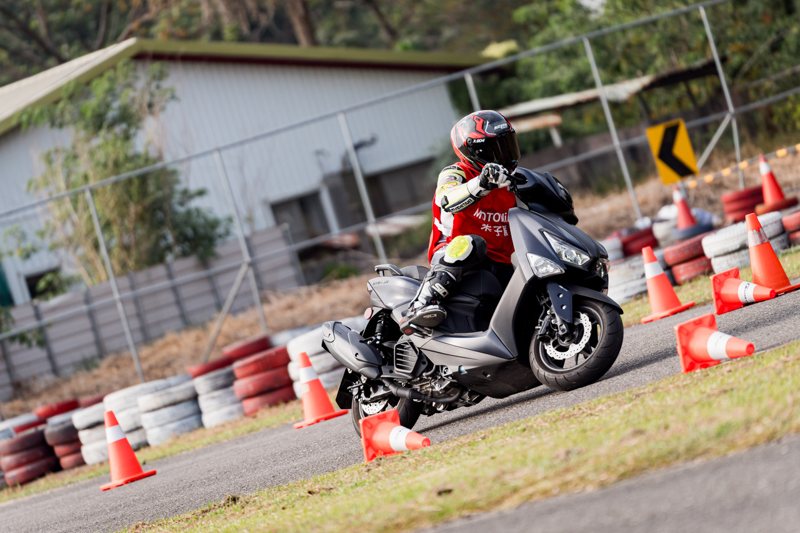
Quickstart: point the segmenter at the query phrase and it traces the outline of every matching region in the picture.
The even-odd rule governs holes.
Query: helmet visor
[[[509,172],[513,172],[516,168],[520,157],[520,153],[516,133],[513,130],[493,138],[487,138],[487,142],[485,143],[476,150],[476,154],[483,164],[491,162],[497,163],[505,167]]]

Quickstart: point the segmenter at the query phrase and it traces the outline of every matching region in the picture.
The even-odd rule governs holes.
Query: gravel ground
[[[281,484],[358,463],[363,459],[349,417],[339,418],[297,432],[288,426],[266,431],[164,460],[148,466],[157,468],[159,475],[107,493],[100,493],[98,480],[92,480],[0,506],[3,529],[11,531],[88,531],[118,529],[145,520],[152,520],[186,512],[229,495],[248,493],[270,485]],[[486,400],[478,406],[422,419],[415,428],[436,443],[479,430],[645,384],[681,371],[675,352],[673,326],[689,318],[710,312],[709,305],[652,324],[627,329],[625,341],[619,360],[603,380],[589,387],[566,393],[555,393],[539,388],[502,400]],[[775,347],[798,338],[796,310],[800,304],[800,291],[720,317],[719,330],[753,341],[759,351]]]

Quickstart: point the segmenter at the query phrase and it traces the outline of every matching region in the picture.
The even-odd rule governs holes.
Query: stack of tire
[[[790,246],[800,246],[800,211],[795,211],[783,217],[782,221],[784,228],[788,235]]]
[[[51,472],[56,471],[59,467],[59,462],[52,449],[45,441],[45,431],[40,428],[33,428],[8,439],[0,441],[0,467],[4,474],[5,483],[10,486],[20,485],[30,482]]]
[[[223,368],[195,378],[193,382],[199,400],[198,409],[198,416],[201,426],[212,427],[243,416],[241,405],[233,390],[233,385],[235,378],[232,366],[229,365]]]
[[[619,237],[610,237],[600,242],[607,252],[609,261],[616,261],[623,260],[625,256],[624,255],[622,242]]]
[[[643,248],[649,246],[654,249],[658,247],[659,243],[654,234],[651,226],[648,226],[647,228],[629,231],[620,236],[623,252],[625,257],[633,256],[641,253]]]
[[[14,437],[14,433],[12,429],[8,428],[0,428],[0,443],[1,443]],[[1,490],[7,487],[1,465],[0,468],[0,490]]]
[[[713,271],[719,273],[734,268],[748,266],[750,262],[746,227],[742,221],[708,235],[702,239],[702,246],[705,256],[711,260]],[[765,234],[776,252],[789,248],[789,237],[784,228],[781,214],[777,212],[762,214],[758,218]]]
[[[152,446],[158,445],[167,441],[176,436],[192,431],[201,427],[200,412],[194,383],[186,375],[168,380],[167,386],[141,396],[137,399],[137,404],[141,417],[141,422],[147,443]]]
[[[233,370],[236,380],[233,385],[233,391],[236,397],[241,401],[242,413],[248,416],[253,416],[262,408],[281,404],[295,399],[295,395],[287,366],[290,360],[286,346],[281,346],[260,352],[238,361],[233,366]]]
[[[683,241],[664,248],[663,253],[664,261],[670,268],[673,280],[675,284],[680,285],[684,284],[695,278],[709,274],[713,270],[711,260],[705,256],[702,245],[702,241],[709,232],[705,232]]]
[[[99,403],[83,408],[73,413],[72,418],[73,425],[78,431],[78,437],[81,444],[81,454],[85,463],[90,465],[102,463],[108,459],[108,454],[105,434],[104,417],[105,408],[103,402]]]
[[[635,298],[636,296],[647,293],[647,286],[645,274],[643,256],[640,254],[621,261],[612,262],[609,266],[609,285],[608,296],[621,305]],[[672,275],[664,260],[664,253],[660,250],[655,250],[655,255],[665,272],[671,280]]]
[[[46,443],[52,447],[56,457],[58,457],[61,468],[65,470],[81,466],[85,464],[81,451],[81,442],[78,435],[78,431],[72,420],[73,413],[72,411],[57,415],[48,419],[44,432]]]
[[[288,366],[288,371],[291,378],[295,394],[298,399],[302,396],[302,390],[300,382],[299,357],[301,353],[306,353],[309,357],[310,361],[324,388],[330,390],[337,388],[344,373],[344,367],[326,351],[322,347],[322,330],[321,326],[291,340],[287,345],[287,350],[291,361]],[[366,326],[366,321],[361,315],[340,320],[347,327],[359,332]]]
[[[763,196],[762,185],[756,186],[726,193],[721,196],[725,218],[727,222],[740,222],[744,220],[747,214],[755,212],[757,206],[763,202]]]

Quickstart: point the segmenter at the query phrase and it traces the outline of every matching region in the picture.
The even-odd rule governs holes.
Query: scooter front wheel
[[[361,434],[359,421],[363,418],[386,411],[390,409],[397,409],[398,411],[401,425],[411,430],[422,413],[422,404],[411,400],[394,397],[377,402],[363,403],[363,401],[359,396],[354,394],[351,406],[351,415],[355,431],[360,438]]]
[[[604,303],[588,299],[575,299],[574,304],[573,334],[568,342],[554,336],[550,337],[534,336],[530,344],[529,357],[531,368],[536,378],[542,383],[555,390],[564,391],[576,389],[598,381],[610,368],[616,360],[623,342],[624,330],[619,313],[613,308]]]

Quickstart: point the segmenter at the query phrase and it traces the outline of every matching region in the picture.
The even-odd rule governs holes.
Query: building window
[[[271,208],[277,225],[286,224],[293,242],[298,242],[329,233],[329,229],[318,192],[309,195],[271,204]]]

